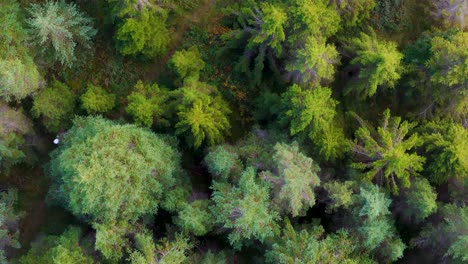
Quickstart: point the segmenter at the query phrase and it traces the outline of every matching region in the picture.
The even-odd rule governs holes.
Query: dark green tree
[[[406,207],[403,213],[407,217],[414,218],[415,222],[421,222],[437,210],[437,204],[436,202],[437,194],[434,189],[430,184],[427,179],[422,178],[422,179],[417,178],[412,184],[410,189],[404,191],[404,195],[403,196],[406,201]]]
[[[40,91],[34,99],[32,110],[33,117],[40,118],[46,128],[50,132],[55,133],[62,129],[67,128],[69,125],[72,117],[75,104],[75,96],[72,90],[67,85],[56,80],[54,80],[50,86]]]
[[[0,101],[0,174],[10,171],[9,170],[12,166],[23,161],[26,156],[25,153],[25,144],[24,136],[32,133],[32,125],[29,119],[26,117],[21,109],[16,110],[10,107],[5,103]]]
[[[21,246],[19,242],[19,220],[23,217],[23,213],[19,212],[15,209],[17,201],[17,190],[9,190],[7,191],[2,191],[0,194],[0,263],[4,264],[8,263],[6,254],[5,250],[8,248],[20,248]]]
[[[453,204],[447,204],[442,207],[439,207],[438,218],[435,223],[428,223],[418,237],[412,240],[412,244],[418,247],[426,250],[430,252],[441,260],[444,258],[449,258],[454,263],[463,263],[468,261],[467,241],[468,211],[468,207],[458,207]]]

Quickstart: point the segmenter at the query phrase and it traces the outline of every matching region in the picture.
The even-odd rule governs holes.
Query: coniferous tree
[[[355,38],[351,40],[348,48],[357,55],[350,63],[359,67],[359,76],[351,85],[348,90],[348,92],[354,92],[363,98],[368,97],[372,97],[377,91],[378,87],[387,88],[394,88],[395,84],[400,78],[403,70],[401,62],[403,55],[398,51],[395,43],[379,40],[374,32],[370,35],[361,33],[359,38]]]
[[[164,118],[164,114],[168,111],[166,102],[168,99],[169,94],[167,90],[158,86],[157,84],[145,84],[139,80],[134,87],[135,90],[127,97],[129,103],[125,111],[135,118],[136,123],[147,127],[151,127],[155,121],[159,125],[167,125],[168,121]]]
[[[227,116],[231,113],[228,105],[221,96],[215,87],[198,81],[191,81],[177,91],[178,102],[180,102],[177,107],[177,114],[178,120],[175,126],[175,133],[178,135],[183,135],[189,145],[195,148],[199,147],[204,143],[208,145],[213,145],[222,141],[230,128],[230,124]]]
[[[115,95],[108,92],[101,87],[90,84],[88,84],[86,92],[80,97],[83,107],[89,114],[104,113],[114,108],[115,104]]]
[[[270,182],[275,190],[275,199],[280,211],[286,210],[287,213],[291,213],[293,217],[304,214],[307,210],[315,204],[315,197],[314,188],[321,184],[317,174],[320,169],[314,161],[300,152],[297,143],[290,145],[282,143],[277,143],[274,148],[273,159],[276,165],[276,172],[274,173],[268,171],[261,174],[261,177]]]
[[[86,216],[88,221],[92,223],[98,231],[96,237],[96,247],[104,253],[107,258],[119,258],[122,252],[118,250],[123,244],[123,236],[131,223],[135,223],[139,217],[155,213],[168,189],[172,189],[177,182],[179,167],[179,154],[162,136],[158,136],[147,130],[131,125],[119,125],[98,117],[76,118],[73,127],[69,131],[58,149],[52,153],[52,160],[48,169],[53,183],[50,189],[49,194],[53,201],[60,204],[75,215],[82,217]],[[115,245],[109,245],[109,241],[120,242]]]
[[[373,129],[357,116],[362,126],[355,132],[356,138],[354,143],[353,152],[355,157],[353,167],[362,171],[363,178],[366,180],[374,180],[381,184],[386,184],[392,191],[397,192],[399,184],[405,187],[410,187],[410,176],[415,174],[423,169],[425,158],[420,156],[415,153],[409,153],[409,151],[422,144],[422,138],[416,133],[407,138],[407,134],[417,125],[406,121],[401,122],[401,117],[390,117],[390,111],[387,109],[384,113],[382,124],[377,129]]]
[[[97,32],[92,26],[92,20],[79,11],[76,5],[72,3],[67,3],[62,0],[60,1],[48,1],[43,4],[32,4],[29,10],[30,17],[27,21],[30,28],[31,38],[33,43],[48,56],[52,56],[53,61],[59,61],[64,65],[71,67],[77,61],[76,52],[78,48],[90,48],[92,39]]]
[[[144,233],[140,233],[135,236],[136,247],[137,249],[131,252],[128,260],[132,264],[145,264],[149,263],[172,264],[182,264],[187,258],[188,252],[192,246],[187,239],[176,233],[174,240],[170,240],[166,238],[162,239],[156,244],[150,234]]]
[[[278,213],[271,208],[269,197],[269,186],[263,181],[259,180],[253,167],[248,167],[242,174],[236,186],[228,182],[218,181],[214,181],[211,188],[213,189],[212,199],[214,204],[211,208],[214,218],[214,222],[230,230],[229,239],[230,244],[236,248],[240,249],[245,242],[252,239],[256,239],[263,243],[268,238],[277,234],[279,228],[277,222],[279,217]]]
[[[18,212],[15,208],[18,198],[18,194],[16,190],[11,189],[7,191],[2,191],[0,194],[0,263],[8,263],[6,254],[5,250],[9,248],[20,248],[21,246],[19,242],[19,226],[18,222],[23,216],[23,212]]]
[[[201,55],[197,47],[188,48],[190,49],[175,52],[170,61],[170,63],[177,73],[182,80],[198,80],[200,72],[205,66],[205,62],[201,59]]]
[[[73,115],[73,113],[75,102],[75,95],[67,85],[56,80],[54,80],[50,86],[40,91],[34,99],[32,110],[33,117],[40,118],[49,132],[55,133],[62,129],[67,128]]]

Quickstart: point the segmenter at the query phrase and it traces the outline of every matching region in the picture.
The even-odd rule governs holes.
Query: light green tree
[[[369,264],[374,262],[366,255],[359,252],[358,248],[346,231],[341,230],[334,234],[331,234],[324,238],[324,229],[320,226],[314,226],[311,228],[304,228],[298,231],[291,225],[290,220],[286,218],[284,227],[281,236],[275,239],[271,249],[267,250],[265,255],[268,263],[294,264],[299,263],[325,263],[329,264],[336,263],[347,263],[352,264],[365,263]]]
[[[422,144],[422,139],[416,132],[407,138],[408,133],[416,126],[416,123],[402,122],[400,117],[390,117],[390,111],[387,109],[383,114],[383,119],[381,124],[376,130],[368,125],[356,115],[356,118],[360,121],[361,126],[355,133],[356,138],[353,149],[355,163],[354,161],[351,166],[361,171],[365,180],[374,180],[381,184],[386,184],[392,191],[397,192],[399,184],[405,187],[410,187],[410,177],[423,169],[425,158],[409,151]]]
[[[229,239],[230,244],[236,248],[240,249],[245,241],[251,239],[256,239],[262,242],[278,233],[278,226],[279,214],[271,208],[268,184],[264,181],[259,180],[253,168],[249,166],[242,174],[238,183],[235,185],[225,182],[214,181],[211,188],[213,189],[212,199],[214,203],[210,208],[214,217],[214,222],[230,230]]]
[[[79,48],[90,48],[91,44],[91,40],[97,32],[92,26],[92,20],[84,15],[77,7],[74,3],[67,3],[63,0],[59,1],[48,1],[43,4],[32,4],[29,9],[30,17],[27,21],[30,28],[31,41],[47,55],[52,56],[53,61],[59,61],[70,68],[77,60],[75,51]]]
[[[155,121],[159,125],[167,125],[168,123],[164,116],[168,110],[167,103],[169,96],[168,90],[161,88],[156,84],[145,84],[141,81],[138,81],[135,86],[133,92],[127,97],[128,101],[128,105],[126,111],[135,119],[136,123],[147,127],[151,127]]]
[[[47,171],[53,181],[48,195],[54,202],[60,204],[76,216],[84,217],[98,229],[96,248],[101,251],[100,245],[106,245],[108,239],[104,240],[105,236],[111,236],[110,241],[120,241],[116,234],[125,234],[126,229],[141,216],[154,214],[166,193],[176,185],[179,174],[179,155],[168,140],[149,131],[132,125],[119,125],[99,117],[89,117],[85,118],[76,118],[73,126],[59,146],[51,155],[52,159]],[[108,258],[119,257],[119,246],[115,246]]]
[[[86,255],[85,250],[80,244],[81,232],[80,228],[76,227],[69,227],[64,233],[59,236],[48,236],[38,241],[32,245],[32,247],[27,254],[20,258],[19,263],[24,264],[51,264],[74,263],[96,263],[90,255]]]
[[[172,57],[170,61],[171,66],[172,66],[182,80],[198,80],[200,71],[204,68],[205,64],[201,57],[201,55],[197,47],[194,46],[186,50],[176,51]]]
[[[137,249],[131,252],[128,260],[132,264],[145,264],[149,263],[172,264],[181,264],[186,262],[188,252],[191,248],[191,245],[188,240],[179,234],[176,234],[174,239],[170,240],[166,238],[162,239],[156,244],[150,234],[144,233],[140,233],[135,236]]]
[[[378,39],[376,34],[373,31],[371,35],[361,33],[359,38],[352,39],[348,47],[351,51],[356,53],[356,57],[350,63],[359,67],[359,75],[356,81],[349,87],[348,92],[354,92],[363,98],[367,97],[371,97],[376,93],[378,88],[393,88],[400,78],[403,71],[403,67],[401,62],[403,55],[398,51],[395,43]]]
[[[426,64],[431,73],[431,81],[434,88],[432,93],[436,103],[441,107],[441,113],[450,117],[458,117],[464,121],[466,121],[468,113],[468,91],[466,87],[468,87],[468,51],[464,47],[468,46],[468,32],[458,32],[447,39],[440,36],[435,36],[431,42],[431,48],[432,56]]]
[[[315,197],[314,188],[320,185],[320,180],[317,175],[320,168],[313,160],[299,151],[298,143],[294,143],[290,145],[282,143],[277,143],[274,148],[273,159],[276,165],[276,169],[274,173],[268,171],[261,174],[262,178],[272,183],[274,191],[274,198],[280,211],[285,211],[295,217],[299,215],[304,215],[309,208],[315,205]]]
[[[40,86],[41,79],[37,68],[29,54],[26,41],[26,31],[21,23],[21,10],[19,5],[16,0],[3,0],[0,4],[0,93],[0,97],[7,101],[18,101],[35,92]]]
[[[366,186],[361,186],[359,194],[354,194],[355,204],[352,213],[354,224],[353,230],[362,242],[362,248],[368,250],[376,252],[389,261],[395,261],[403,256],[403,252],[406,246],[397,235],[396,230],[392,222],[388,208],[391,202],[379,189],[376,185],[368,185]]]
[[[198,81],[187,82],[184,87],[178,89],[177,94],[178,99],[177,114],[178,121],[175,126],[175,134],[184,136],[188,144],[194,148],[198,148],[204,143],[207,145],[214,145],[221,142],[229,131],[230,127],[228,116],[231,112],[228,105],[224,100],[215,87]]]
[[[350,27],[357,26],[361,24],[366,20],[370,18],[372,11],[376,5],[376,0],[329,0],[335,7],[340,15],[342,19],[341,20],[345,27]]]
[[[194,202],[188,203],[179,211],[177,216],[173,218],[173,222],[185,233],[192,233],[197,236],[202,236],[211,231],[213,226],[213,222],[211,213],[208,208],[210,204],[210,200],[195,200]]]
[[[432,121],[425,124],[423,131],[424,145],[428,158],[427,174],[431,182],[432,182],[438,185],[446,183],[450,178],[455,179],[466,180],[468,176],[468,156],[465,154],[468,153],[468,130],[461,125],[448,120],[441,120],[439,121]]]
[[[88,84],[86,92],[80,96],[83,107],[89,114],[104,113],[112,109],[115,105],[115,95],[108,92],[101,87],[100,86],[96,86],[92,84]]]
[[[40,91],[34,99],[32,110],[31,109],[33,117],[40,118],[49,132],[55,133],[64,128],[67,128],[72,117],[75,104],[75,95],[67,85],[56,80],[54,80],[50,86]]]
[[[409,190],[405,190],[404,195],[406,201],[407,207],[403,213],[408,217],[414,218],[416,222],[421,222],[437,210],[437,205],[436,200],[438,195],[430,184],[427,179],[421,178],[423,179],[416,178]]]
[[[326,209],[327,213],[331,213],[339,208],[349,209],[353,204],[354,200],[353,199],[353,188],[355,182],[351,181],[340,182],[336,181],[330,181],[323,185],[324,189],[327,191],[329,200]]]
[[[140,54],[146,57],[151,58],[164,54],[170,41],[170,33],[167,27],[166,22],[168,15],[166,10],[143,4],[140,9],[128,15],[122,15],[121,21],[118,25],[116,36],[118,42],[117,49],[124,55],[138,55]],[[133,5],[129,5],[129,7],[134,9]]]
[[[295,135],[301,133],[306,133],[316,146],[325,160],[332,160],[342,155],[346,149],[346,141],[342,129],[334,123],[336,114],[336,107],[338,102],[331,97],[332,93],[331,88],[318,86],[312,89],[305,89],[295,84],[282,94],[282,104],[284,110],[281,117],[281,122],[290,124],[290,134]]]

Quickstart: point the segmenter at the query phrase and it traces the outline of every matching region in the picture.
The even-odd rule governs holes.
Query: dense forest
[[[468,0],[0,0],[0,263],[43,264],[103,263],[166,264],[282,263],[286,264],[339,263],[468,263],[468,29]]]

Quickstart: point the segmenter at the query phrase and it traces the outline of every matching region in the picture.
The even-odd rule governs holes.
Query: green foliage
[[[0,72],[0,96],[4,98],[7,102],[10,101],[17,100],[18,101],[26,97],[36,91],[39,87],[40,76],[33,62],[28,56],[24,62],[16,58],[12,59],[4,60],[0,59],[0,69],[2,69]]]
[[[239,27],[225,34],[223,38],[226,42],[225,49],[244,49],[244,53],[236,65],[237,70],[248,75],[255,85],[260,84],[265,66],[265,60],[269,61],[270,68],[279,75],[282,61],[287,58],[286,76],[296,82],[306,83],[313,82],[319,83],[322,79],[331,79],[334,73],[333,63],[337,62],[337,53],[334,46],[326,44],[327,38],[334,34],[339,28],[340,18],[333,8],[329,6],[327,0],[309,1],[296,0],[292,1],[258,2],[252,0],[244,2],[238,6],[238,10],[232,10],[237,17]],[[289,58],[287,54],[295,54]]]
[[[313,160],[299,151],[298,145],[296,142],[290,145],[282,143],[277,143],[274,148],[273,160],[276,165],[276,173],[266,172],[261,174],[262,178],[272,183],[275,193],[275,199],[280,210],[285,210],[294,217],[305,214],[307,210],[315,204],[315,197],[314,188],[320,185],[320,180],[317,175],[320,168]]]
[[[356,139],[354,143],[353,153],[355,154],[355,161],[351,167],[361,170],[365,180],[374,180],[380,183],[385,183],[393,192],[398,192],[398,185],[400,184],[405,187],[410,187],[410,176],[423,169],[425,158],[417,155],[416,153],[407,153],[412,149],[422,144],[422,138],[416,133],[412,134],[409,138],[406,138],[407,134],[416,126],[416,123],[402,122],[400,117],[396,117],[390,118],[390,111],[387,109],[384,113],[382,124],[376,130],[368,126],[361,120],[357,117],[362,125],[355,133]]]
[[[327,206],[327,213],[330,213],[340,208],[348,209],[354,203],[353,196],[353,189],[354,182],[350,181],[340,182],[336,181],[332,181],[324,184],[323,186],[327,192],[330,202]]]
[[[204,160],[208,168],[209,173],[215,177],[218,177],[224,180],[227,180],[229,176],[234,172],[232,171],[237,171],[241,169],[242,165],[239,159],[239,155],[235,152],[231,151],[224,146],[218,146],[210,151],[206,156]]]
[[[146,233],[140,233],[135,236],[136,248],[130,255],[128,261],[133,264],[145,264],[149,263],[172,264],[179,264],[184,263],[187,257],[187,252],[191,247],[189,240],[176,233],[175,239],[171,241],[166,238],[161,239],[156,245],[151,237],[152,236]]]
[[[18,221],[23,217],[23,213],[19,212],[15,210],[15,206],[17,202],[17,190],[8,190],[0,193],[0,263],[8,263],[6,258],[5,249],[10,248],[20,248],[21,246],[18,240],[19,238],[19,228]]]
[[[376,4],[376,0],[331,0],[330,2],[335,5],[338,13],[340,14],[341,20],[345,27],[350,27],[357,26],[361,24],[366,20],[370,18],[371,14],[371,11],[375,8]]]
[[[175,133],[178,135],[183,135],[189,145],[195,148],[199,147],[204,143],[210,146],[222,142],[225,134],[229,133],[230,124],[227,116],[231,113],[228,105],[218,92],[216,88],[205,83],[193,81],[188,83],[177,91],[177,95],[180,103],[177,106],[177,111],[178,121],[175,126]]]
[[[460,125],[447,120],[443,120],[438,122],[435,121],[427,123],[424,128],[425,149],[430,158],[428,168],[429,173],[428,174],[430,181],[439,185],[447,182],[451,178],[466,179],[468,172],[468,156],[465,154],[468,153],[468,133],[467,129]]]
[[[468,261],[468,254],[466,228],[468,225],[468,208],[464,206],[462,207],[458,207],[453,204],[447,204],[439,208],[439,215],[443,218],[433,225],[428,223],[418,237],[412,240],[412,244],[420,248],[426,249],[433,254],[440,257],[449,258],[455,263],[463,263]]]
[[[359,38],[351,39],[348,48],[357,55],[351,62],[352,65],[357,65],[360,69],[358,79],[351,86],[347,92],[354,91],[361,97],[372,97],[377,91],[378,87],[393,88],[398,80],[399,80],[403,69],[401,62],[403,55],[398,51],[395,43],[381,40],[378,40],[376,35],[373,31],[371,35],[361,33]]]
[[[37,118],[41,118],[42,122],[49,132],[54,133],[58,132],[60,129],[67,128],[72,117],[75,103],[75,95],[67,85],[56,80],[54,80],[50,86],[40,91],[34,99],[32,110],[33,117]]]
[[[157,124],[166,125],[168,121],[163,117],[167,110],[167,104],[165,104],[168,99],[168,92],[165,88],[161,88],[156,84],[145,84],[139,80],[135,86],[133,92],[127,97],[128,101],[128,105],[126,111],[135,119],[136,123],[147,127],[151,127],[156,119]]]
[[[88,84],[86,92],[81,96],[81,99],[83,107],[89,114],[104,113],[112,109],[115,105],[115,95],[108,92],[101,87],[90,84]]]
[[[192,233],[197,236],[202,236],[209,232],[213,225],[212,220],[212,216],[208,208],[209,204],[210,204],[209,200],[196,200],[190,204],[186,204],[174,219],[174,223],[185,233]]]
[[[233,185],[229,183],[214,181],[211,188],[213,189],[212,199],[214,203],[210,208],[214,217],[214,222],[221,225],[225,228],[230,229],[229,240],[230,244],[239,249],[242,247],[244,240],[257,239],[263,242],[267,238],[274,236],[278,230],[277,221],[279,217],[278,213],[274,211],[270,208],[269,186],[265,182],[258,179],[254,170],[252,167],[248,167],[242,174],[237,185]]]
[[[415,181],[412,185],[412,188],[406,191],[405,192],[405,196],[408,207],[404,212],[408,217],[414,217],[417,222],[421,222],[430,215],[437,210],[437,204],[436,202],[437,194],[429,183],[426,179],[415,179]]]
[[[203,254],[196,254],[192,255],[188,262],[188,263],[193,264],[224,264],[229,263],[225,252],[222,251],[218,252],[212,252],[211,250],[207,250],[209,251]]]
[[[395,261],[403,256],[403,252],[406,246],[397,236],[395,229],[389,216],[390,214],[388,207],[391,203],[390,199],[386,198],[384,193],[380,192],[379,188],[374,185],[369,185],[360,188],[360,192],[354,196],[356,204],[352,211],[352,215],[357,226],[356,231],[362,242],[363,242],[362,247],[368,250],[376,250],[380,251],[380,255],[384,255],[389,261]]]
[[[75,118],[73,127],[69,131],[58,149],[51,154],[52,158],[49,168],[53,183],[49,194],[64,204],[66,208],[76,215],[89,215],[93,221],[108,223],[115,221],[135,221],[139,216],[155,212],[162,194],[174,183],[179,164],[179,154],[162,137],[132,125],[119,125],[98,117]]]
[[[427,66],[432,74],[431,81],[436,88],[433,92],[436,103],[443,107],[443,111],[452,115],[466,118],[468,111],[468,93],[466,87],[468,87],[468,51],[464,47],[468,46],[468,32],[458,32],[448,39],[438,36],[432,37],[431,47],[432,55],[431,59],[427,62]]]
[[[85,263],[95,263],[92,257],[85,254],[84,250],[80,245],[81,230],[77,227],[71,227],[59,236],[48,236],[33,244],[32,247],[27,254],[20,259],[19,263],[24,264],[59,264],[68,263],[72,264]]]
[[[297,50],[295,59],[285,66],[288,73],[288,75],[292,78],[295,83],[313,83],[314,81],[327,80],[332,80],[334,76],[335,70],[334,66],[339,62],[339,55],[333,44],[328,44],[324,41],[313,36],[309,36],[305,41],[303,47]]]
[[[29,11],[31,17],[27,20],[30,30],[32,42],[46,54],[52,56],[54,61],[59,61],[70,68],[77,60],[75,52],[77,48],[90,48],[91,44],[91,40],[96,33],[92,26],[92,20],[79,11],[76,5],[72,3],[67,3],[62,0],[60,1],[48,1],[41,5],[35,4],[31,5]]]
[[[334,119],[336,115],[336,107],[338,102],[331,97],[332,93],[330,88],[318,86],[312,89],[304,89],[294,83],[286,92],[282,94],[282,103],[284,111],[281,120],[284,123],[290,123],[290,134],[295,135],[301,132],[306,132],[319,149],[319,153],[327,160],[332,160],[340,156],[344,151],[346,143],[343,133],[339,127],[335,127],[334,123]]]
[[[399,0],[377,0],[375,7],[371,15],[373,22],[374,26],[380,31],[392,32],[396,31],[402,27],[402,18],[404,14],[403,3],[404,5],[405,1]]]
[[[197,47],[192,47],[187,50],[176,51],[172,57],[170,63],[177,73],[182,80],[198,80],[200,71],[205,67],[205,62],[201,59],[201,55]]]
[[[52,160],[49,166],[49,173],[53,182],[48,195],[55,201],[61,204],[76,216],[86,216],[89,222],[102,224],[102,230],[112,229],[116,225],[121,228],[126,228],[126,223],[133,223],[141,216],[155,213],[163,195],[176,184],[176,179],[179,168],[179,153],[161,136],[156,135],[147,130],[131,125],[119,125],[98,117],[75,118],[73,127],[69,131],[57,150],[51,154]],[[116,234],[112,232],[108,235]],[[102,239],[103,243],[108,243]]]
[[[16,110],[11,108],[6,104],[0,101],[0,173],[7,172],[12,166],[21,162],[25,158],[24,147],[24,136],[32,132],[32,125],[29,119],[26,117],[21,109]]]
[[[7,101],[18,101],[33,93],[39,88],[40,76],[36,67],[26,48],[26,31],[20,23],[20,8],[18,3],[14,0],[3,0],[0,4],[0,93],[0,97]]]
[[[321,226],[315,226],[310,229],[303,229],[299,231],[295,230],[287,218],[281,236],[277,238],[271,249],[266,252],[266,258],[268,263],[294,264],[297,263],[346,263],[350,264],[367,263],[374,263],[370,258],[364,255],[360,255],[354,242],[345,231],[341,230],[337,234],[332,234],[321,240],[324,230]]]
[[[117,29],[116,38],[119,42],[117,47],[123,55],[134,55],[141,54],[146,57],[151,58],[164,54],[170,41],[170,35],[166,25],[167,13],[165,10],[160,10],[144,5],[142,9],[129,16],[125,16],[119,24]],[[134,8],[132,5],[130,8]]]

